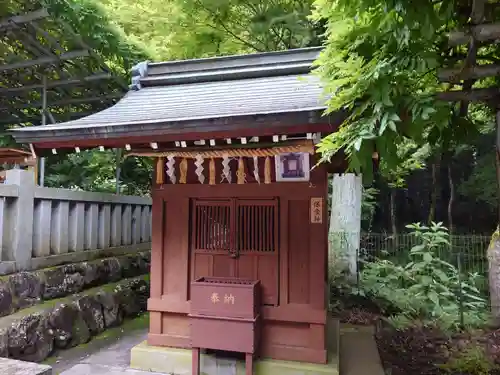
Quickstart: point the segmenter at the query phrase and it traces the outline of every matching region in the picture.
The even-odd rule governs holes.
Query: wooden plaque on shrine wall
[[[321,224],[323,221],[323,198],[317,197],[313,197],[312,199],[311,197],[310,212],[310,217],[311,223],[316,224]]]

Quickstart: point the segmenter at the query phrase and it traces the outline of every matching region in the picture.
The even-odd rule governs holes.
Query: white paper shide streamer
[[[199,182],[202,184],[203,184],[205,180],[205,176],[203,174],[204,169],[203,167],[204,159],[201,155],[197,155],[195,161],[194,165],[195,163],[196,168],[195,172],[198,177]]]
[[[175,184],[176,182],[175,169],[175,160],[173,156],[168,156],[167,159],[168,160],[166,164],[167,168],[167,169],[166,173],[170,180],[172,184]]]
[[[258,163],[258,158],[257,156],[253,156],[254,169],[253,171],[254,177],[256,181],[256,182],[260,184],[259,168]]]
[[[229,165],[230,159],[228,155],[224,155],[222,159],[222,166],[223,166],[221,182],[225,181],[226,179],[228,183],[231,183],[231,176],[230,169]]]

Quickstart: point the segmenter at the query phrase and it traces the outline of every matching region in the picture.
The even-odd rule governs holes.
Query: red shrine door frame
[[[263,292],[263,305],[277,306],[279,301],[279,206],[277,198],[229,198],[225,199],[217,198],[191,199],[190,230],[191,280],[204,276],[223,277],[237,277],[261,281]]]

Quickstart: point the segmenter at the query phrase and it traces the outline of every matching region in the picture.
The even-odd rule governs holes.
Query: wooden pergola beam
[[[123,97],[122,93],[115,93],[102,96],[97,96],[78,98],[64,100],[51,102],[47,103],[47,107],[60,107],[70,105],[80,104],[84,104],[102,101],[107,101],[113,99],[119,99]],[[43,102],[35,102],[33,103],[27,103],[20,105],[15,105],[7,107],[0,108],[0,111],[7,111],[10,109],[15,109],[38,108],[43,108]]]
[[[449,46],[453,47],[469,43],[472,37],[479,42],[485,42],[492,41],[500,39],[500,23],[493,23],[491,24],[483,24],[471,27],[469,31],[456,31],[452,32],[448,35],[449,41]]]
[[[464,68],[466,69],[460,67],[456,68],[442,69],[438,71],[438,79],[443,82],[457,82],[463,80],[476,80],[482,78],[492,77],[500,75],[500,65],[491,64],[489,65],[475,66]]]
[[[24,52],[20,51],[21,56],[27,54],[26,60],[13,59],[0,66],[0,73],[3,77],[0,92],[2,100],[0,111],[0,125],[7,126],[18,124],[40,124],[43,117],[47,118],[54,117],[60,121],[90,115],[121,98],[128,89],[128,85],[111,71],[97,52],[92,50],[70,26],[60,19],[52,18],[47,9],[42,8],[32,12],[0,19],[0,36],[4,36],[7,43],[18,43]],[[47,102],[44,110],[43,100],[36,99],[40,95],[46,99],[47,91],[43,89],[51,89],[57,97]],[[51,31],[55,28],[59,31],[55,34],[44,29],[43,19],[51,19]],[[64,35],[64,39],[69,39],[74,47],[68,51],[64,42],[59,40],[57,35]],[[96,73],[90,69],[90,65],[95,66],[94,62],[101,66]],[[71,95],[68,90],[73,87],[77,87],[78,94]],[[41,80],[51,77],[54,81],[43,84]],[[90,58],[93,62],[89,65],[83,58]],[[17,74],[23,74],[23,69],[27,69],[25,78]],[[110,84],[102,81],[111,80]],[[24,98],[31,98],[31,103]],[[50,69],[45,73],[42,69]],[[89,88],[93,93],[87,93]],[[95,91],[96,95],[91,96]]]
[[[10,17],[6,19],[0,20],[0,32],[9,29],[18,25],[27,23],[35,21],[49,17],[49,13],[48,13],[47,9],[43,8],[42,9],[21,15]]]
[[[72,79],[60,80],[52,81],[47,83],[47,88],[53,88],[61,86],[75,86],[90,82],[98,81],[102,80],[111,79],[114,77],[109,73],[98,73],[85,77]],[[40,83],[40,84],[29,85],[17,87],[0,88],[0,94],[16,94],[14,93],[29,91],[42,89],[44,84]]]
[[[85,49],[89,51],[90,56],[92,56],[99,64],[102,70],[109,72],[109,68],[105,62],[93,49],[88,46],[80,35],[76,33],[73,29],[68,23],[64,21],[58,22],[61,24],[65,31],[69,33],[73,37],[80,47]],[[115,79],[118,84],[126,91],[128,90],[128,83],[123,80],[122,78],[117,76]]]
[[[35,117],[33,116],[23,118],[12,116],[5,118],[0,117],[0,125],[17,125],[23,123],[31,123],[36,125],[40,125],[41,119],[40,115]],[[84,111],[82,112],[60,113],[53,113],[55,120],[59,120],[64,119],[64,121],[74,120],[94,114],[95,114],[95,111]]]
[[[464,90],[459,90],[443,92],[437,94],[437,97],[439,100],[452,102],[457,101],[463,101],[476,102],[485,101],[497,98],[500,98],[500,88],[477,88],[479,89]]]
[[[28,68],[36,66],[44,66],[57,63],[63,61],[71,60],[76,58],[85,57],[89,56],[89,50],[77,50],[64,53],[56,57],[41,57],[37,59],[24,61],[16,63],[8,64],[4,65],[0,65],[0,72],[19,69]]]

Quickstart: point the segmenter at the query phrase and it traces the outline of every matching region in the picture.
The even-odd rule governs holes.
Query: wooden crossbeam
[[[108,72],[109,68],[103,59],[93,49],[88,46],[80,35],[76,33],[73,29],[67,22],[63,21],[59,21],[59,22],[67,33],[69,33],[73,37],[80,47],[88,50],[90,54],[99,64],[102,70]],[[128,84],[125,80],[118,76],[114,76],[116,81],[124,90],[128,91]]]
[[[47,9],[43,8],[42,9],[21,15],[10,17],[6,19],[0,20],[0,32],[11,28],[17,26],[15,25],[23,24],[35,21],[49,17],[49,13],[48,13]]]
[[[457,82],[461,80],[477,79],[496,76],[500,75],[500,65],[491,64],[491,65],[474,66],[464,69],[460,67],[458,68],[442,69],[438,71],[438,79],[443,82]]]
[[[47,107],[60,107],[69,105],[84,104],[102,101],[106,101],[114,99],[119,99],[123,97],[122,93],[115,93],[102,96],[97,96],[78,98],[64,100],[51,102],[47,103]],[[0,111],[7,111],[10,109],[15,109],[38,108],[43,108],[43,102],[35,102],[33,103],[26,103],[19,105],[13,105],[8,107],[0,108]]]
[[[42,35],[49,44],[52,50],[58,51],[60,53],[64,53],[65,49],[61,46],[61,42],[56,39],[49,33],[45,30],[34,23],[30,23],[28,29],[28,30],[32,30],[33,34],[38,35]],[[78,60],[75,60],[74,63],[82,72],[81,74],[77,74],[75,78],[88,74],[88,69],[86,65],[82,62]],[[113,78],[111,74],[109,74],[109,70],[105,69],[101,69],[104,74],[108,74],[106,76],[102,75],[99,77],[108,79]],[[80,48],[89,50],[89,54],[92,58],[92,52],[89,46],[80,46]],[[59,77],[62,79],[70,79],[74,77],[70,76],[68,77]],[[61,90],[60,86],[54,86],[58,92]],[[73,81],[74,85],[80,84],[74,81]],[[50,55],[52,51],[48,51],[50,52],[45,54]],[[101,90],[100,88],[96,88],[97,90]]]
[[[472,37],[479,42],[485,42],[492,41],[500,39],[500,23],[494,23],[492,24],[483,24],[471,27],[469,31],[456,31],[452,32],[448,35],[449,41],[449,46],[453,47],[469,43]]]
[[[47,83],[47,88],[51,88],[63,86],[75,86],[83,84],[87,82],[99,81],[114,78],[110,73],[98,73],[85,77],[72,79],[60,80],[52,81]],[[40,84],[29,85],[17,87],[0,88],[0,94],[15,94],[15,93],[42,89],[44,84],[40,83]]]
[[[1,117],[0,120],[0,125],[15,124],[17,124],[25,122],[25,121],[24,119],[15,116],[12,116],[8,117]],[[26,121],[26,122],[30,122],[28,121]]]
[[[14,125],[22,123],[29,122],[37,125],[41,123],[41,116],[33,116],[22,118],[12,116],[5,118],[0,117],[0,125]],[[88,116],[97,113],[94,111],[84,111],[82,112],[73,112],[69,114],[62,113],[60,114],[55,113],[55,119],[60,118],[64,118],[66,122],[68,120],[73,120]]]
[[[0,72],[4,72],[6,71],[27,68],[37,66],[44,66],[57,63],[61,61],[66,61],[81,57],[85,57],[89,56],[89,50],[77,50],[64,53],[56,57],[41,57],[37,59],[32,60],[28,60],[16,63],[8,64],[4,65],[0,65]]]
[[[481,88],[468,90],[464,91],[462,90],[458,90],[443,92],[437,94],[437,98],[440,100],[452,102],[457,101],[464,101],[477,102],[486,101],[497,98],[500,98],[500,88],[493,88]]]

